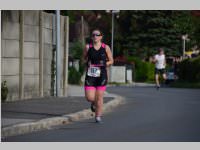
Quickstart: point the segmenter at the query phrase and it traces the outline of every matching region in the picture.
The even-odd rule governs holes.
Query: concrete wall
[[[19,95],[19,91],[20,85],[19,81],[20,71],[19,73],[20,60],[20,11],[16,10],[11,11],[2,11],[1,20],[2,24],[1,37],[1,44],[2,42],[1,51],[2,52],[1,59],[1,75],[2,81],[7,80],[7,85],[9,90],[8,101],[16,100],[20,99]],[[40,51],[39,46],[40,25],[39,16],[40,12],[35,10],[33,11],[29,10],[24,12],[24,41],[23,45],[24,49],[24,79],[23,77],[24,85],[24,99],[36,97],[40,97],[39,86],[40,70],[39,72],[40,60],[39,55]],[[42,12],[42,20],[43,58],[43,90],[44,96],[50,96],[51,82],[51,71],[52,51],[55,46],[55,15]],[[64,50],[64,21],[65,17],[61,15],[61,54],[62,58],[61,63],[62,68],[61,77],[61,84],[63,87],[63,66],[64,56],[63,58]]]
[[[6,79],[9,91],[8,99],[10,100],[13,99],[17,99],[19,96],[19,49],[19,11],[2,11],[1,20],[2,23],[1,36],[1,77],[2,81]]]
[[[39,97],[39,93],[38,89],[39,85],[39,11],[25,11],[24,14],[24,97],[27,98],[35,97]]]
[[[126,67],[124,66],[111,66],[111,71],[110,69],[111,73],[110,71],[111,75],[111,82],[124,83],[126,83]]]

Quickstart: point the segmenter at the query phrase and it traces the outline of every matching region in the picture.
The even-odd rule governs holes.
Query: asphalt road
[[[108,92],[114,93],[126,97],[126,103],[118,107],[112,112],[104,115],[102,124],[96,124],[93,119],[76,122],[72,124],[63,126],[58,126],[50,130],[42,131],[29,134],[6,138],[2,141],[35,141],[40,142],[44,141],[61,142],[63,141],[68,142],[81,142],[85,141],[92,142],[136,142],[157,142],[161,141],[166,142],[168,141],[173,142],[200,142],[200,89],[186,89],[166,88],[162,88],[158,91],[152,87],[108,87]]]

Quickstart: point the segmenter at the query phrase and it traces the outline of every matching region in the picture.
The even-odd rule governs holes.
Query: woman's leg
[[[100,87],[97,87],[96,96],[96,112],[95,113],[96,117],[98,117],[102,116],[103,103],[103,99],[104,93],[106,87],[104,86]]]
[[[96,100],[95,96],[96,98],[96,88],[91,86],[92,87],[87,87],[86,85],[85,90],[85,96],[87,100],[88,101],[94,103],[95,103],[95,98]]]

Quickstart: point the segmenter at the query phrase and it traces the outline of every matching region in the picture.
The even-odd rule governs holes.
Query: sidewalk
[[[117,84],[111,84],[107,86],[110,87],[114,86],[114,87],[118,86],[122,86],[123,88],[123,86],[132,87],[155,87],[155,82],[154,84],[152,83],[146,83],[140,82],[142,83],[138,82],[135,82],[126,84],[121,84],[115,85]]]
[[[90,107],[90,103],[89,103],[82,97],[70,97],[64,98],[66,97],[62,98],[49,98],[33,99],[24,101],[2,104],[2,114],[1,125],[3,128],[12,125],[23,123],[31,122],[46,118],[50,118],[64,115],[77,112],[81,110],[87,109]],[[104,101],[106,103],[111,100],[112,100],[112,98],[106,97]]]
[[[65,123],[66,124],[74,121],[78,121],[78,120],[91,118],[90,103],[85,100],[83,87],[70,85],[68,88],[68,97],[62,97],[58,98],[54,97],[48,97],[36,99],[26,100],[7,103],[2,103],[1,112],[2,116],[1,119],[2,135],[3,137],[16,135],[20,134],[27,133],[43,129],[49,129],[51,126],[58,125]],[[105,93],[104,104],[104,111],[120,104],[123,98],[117,96],[113,94]]]

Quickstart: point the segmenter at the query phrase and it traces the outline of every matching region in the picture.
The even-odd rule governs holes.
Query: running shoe
[[[97,123],[102,123],[102,121],[101,117],[95,117],[96,124]]]

